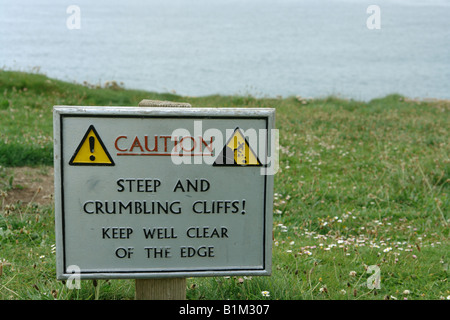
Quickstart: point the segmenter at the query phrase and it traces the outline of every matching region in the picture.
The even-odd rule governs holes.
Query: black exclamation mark
[[[95,139],[92,135],[91,137],[89,137],[90,152],[93,153],[94,153]],[[91,162],[92,161],[95,161],[95,156],[92,154],[90,157]]]
[[[242,201],[242,209],[241,213],[244,215],[246,213],[245,208],[246,201],[244,198]]]

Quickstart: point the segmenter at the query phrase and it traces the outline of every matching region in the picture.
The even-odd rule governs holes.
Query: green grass
[[[333,299],[447,299],[450,295],[448,279],[449,251],[449,198],[450,166],[449,153],[450,103],[443,101],[414,101],[395,95],[364,102],[327,97],[322,99],[306,99],[295,97],[280,99],[232,96],[183,97],[172,94],[160,94],[124,89],[116,85],[98,86],[65,83],[37,74],[0,71],[0,189],[6,192],[14,188],[14,180],[7,168],[14,166],[52,165],[52,105],[136,105],[143,99],[152,99],[188,102],[197,107],[276,107],[276,125],[280,132],[280,170],[275,176],[273,272],[271,277],[216,277],[187,279],[187,299]],[[0,281],[0,299],[134,299],[134,280],[98,281],[96,287],[92,281],[82,281],[81,290],[70,290],[61,282],[55,280],[54,229],[54,212],[52,207],[20,204],[5,207],[2,192],[0,212],[0,261],[3,265]],[[369,266],[378,266],[381,276],[380,289],[368,288]],[[261,291],[269,291],[269,297],[262,296]]]

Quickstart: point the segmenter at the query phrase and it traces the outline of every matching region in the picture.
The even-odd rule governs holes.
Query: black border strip
[[[63,275],[67,275],[66,247],[65,234],[65,221],[64,216],[65,212],[64,195],[64,165],[63,140],[63,123],[64,117],[75,118],[134,118],[143,119],[160,118],[169,119],[174,118],[205,119],[209,120],[222,119],[241,119],[264,120],[266,129],[268,133],[268,129],[269,116],[209,116],[187,115],[102,115],[96,114],[92,115],[80,114],[66,114],[60,113],[60,155],[61,195],[61,213],[63,253]],[[183,273],[185,277],[192,276],[196,276],[189,273],[212,273],[219,272],[223,273],[228,272],[241,272],[262,271],[266,270],[266,253],[267,245],[266,241],[267,217],[267,173],[264,178],[264,199],[263,206],[264,210],[263,221],[263,255],[262,267],[254,268],[236,269],[232,268],[196,270],[165,270],[131,271],[118,271],[81,271],[80,274],[119,274],[121,273],[130,275],[130,279],[132,274],[158,274]],[[268,140],[266,139],[266,162],[267,164]],[[246,166],[234,166],[234,168],[239,167],[248,167]],[[251,167],[258,167],[256,166],[248,166]]]
[[[63,248],[62,249],[63,269],[64,273],[67,273],[66,262],[66,252],[65,229],[65,208],[64,197],[65,193],[64,188],[64,158],[62,142],[63,142],[63,115],[60,114],[60,121],[59,125],[60,133],[60,175],[61,179],[60,184],[60,206],[61,204],[60,210],[62,211],[60,216],[61,222],[61,234],[62,244]]]

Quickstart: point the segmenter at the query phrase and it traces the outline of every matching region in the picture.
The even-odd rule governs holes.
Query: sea
[[[42,73],[50,77],[74,83],[100,85],[113,81],[128,89],[140,89],[163,93],[170,92],[185,96],[230,95],[250,95],[258,97],[279,97],[300,96],[304,98],[320,98],[332,95],[348,99],[367,101],[395,93],[411,98],[428,99],[450,99],[450,0],[167,0],[38,0],[0,0],[0,69]]]

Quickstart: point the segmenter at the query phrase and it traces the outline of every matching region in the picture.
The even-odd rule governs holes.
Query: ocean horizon
[[[351,0],[331,1],[286,0],[208,1],[204,0],[104,1],[90,1],[20,0],[12,2],[0,0],[0,67],[5,70],[38,71],[52,78],[79,83],[103,84],[107,81],[116,81],[128,89],[138,89],[157,92],[170,92],[185,96],[230,95],[250,95],[258,97],[299,96],[306,98],[318,98],[331,95],[358,100],[369,100],[395,93],[411,98],[450,99],[450,0],[381,0],[375,2]]]

